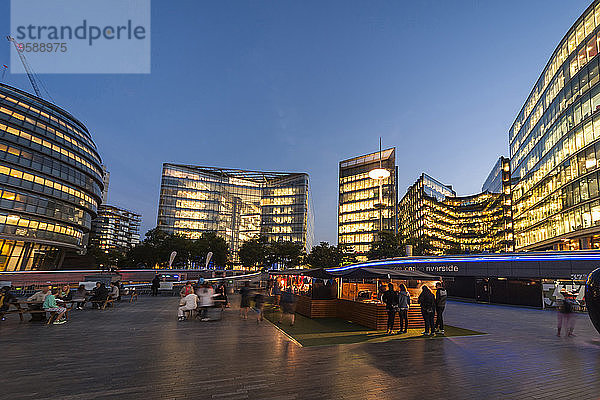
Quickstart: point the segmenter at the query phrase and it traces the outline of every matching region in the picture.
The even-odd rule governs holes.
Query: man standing
[[[158,294],[158,290],[160,286],[160,279],[158,274],[156,274],[152,281],[151,288],[152,292],[152,296],[157,296]]]
[[[443,311],[444,313],[447,297],[447,291],[443,287],[441,283],[437,283],[436,288],[437,289],[435,298],[436,308],[436,316],[435,329],[436,333],[443,335],[445,334],[443,318]]]
[[[399,299],[398,293],[394,289],[394,285],[390,282],[388,285],[388,290],[383,293],[381,297],[382,302],[385,303],[388,316],[387,325],[387,334],[392,334],[393,332],[395,318],[398,307],[398,303]]]

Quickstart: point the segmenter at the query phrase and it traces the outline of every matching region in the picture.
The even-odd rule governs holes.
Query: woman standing
[[[433,294],[429,288],[425,285],[422,285],[422,290],[418,298],[421,309],[422,316],[424,320],[425,326],[425,330],[421,335],[430,336],[434,336],[434,314],[435,298]]]
[[[398,301],[399,311],[399,318],[400,328],[398,332],[399,334],[403,333],[407,333],[408,325],[408,312],[410,305],[410,294],[407,290],[405,284],[400,284],[399,291]]]

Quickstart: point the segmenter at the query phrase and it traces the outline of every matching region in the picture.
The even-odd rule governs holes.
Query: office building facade
[[[347,251],[355,253],[359,259],[363,258],[365,253],[369,251],[372,245],[377,239],[377,231],[397,232],[397,168],[395,158],[395,148],[390,148],[385,150],[347,159],[339,163],[338,232],[338,245],[343,246]],[[368,176],[370,171],[380,168],[380,163],[382,168],[389,172],[390,176],[381,181],[381,204],[379,197],[379,181]]]
[[[60,268],[66,250],[81,251],[87,243],[92,219],[96,217],[103,187],[101,160],[90,134],[85,126],[66,111],[42,99],[8,85],[0,84],[0,271],[11,271]]]
[[[207,232],[215,232],[228,242],[231,262],[237,263],[237,254],[242,242],[262,235],[269,241],[289,241],[302,243],[308,253],[312,247],[313,235],[313,216],[308,174],[302,173],[267,172],[171,164],[165,162],[163,166],[158,219],[158,228],[167,232],[181,234],[186,237],[195,239]]]
[[[136,246],[140,241],[140,233],[141,215],[137,214],[125,209],[110,205],[101,204],[98,209],[98,215],[91,223],[90,246],[93,246],[103,251],[112,251],[124,254],[131,248]]]
[[[426,174],[422,174],[418,180],[408,189],[406,194],[400,201],[398,210],[399,218],[399,230],[404,241],[422,241],[427,244],[431,254],[438,254],[496,252],[513,251],[510,212],[510,204],[505,204],[506,197],[503,192],[497,193],[486,192],[469,196],[458,197],[451,186],[443,184]]]
[[[600,248],[600,199],[598,177],[600,162],[600,95],[598,54],[600,43],[600,1],[595,0],[566,34],[557,47],[514,122],[509,132],[512,177],[514,181],[512,196],[516,250],[581,250]]]

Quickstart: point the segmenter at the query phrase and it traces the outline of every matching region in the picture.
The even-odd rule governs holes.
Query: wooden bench
[[[114,299],[107,297],[107,299],[98,301],[99,300],[93,301],[89,301],[92,303],[98,304],[100,309],[103,310],[105,310],[108,304],[114,304]]]
[[[51,313],[50,318],[47,319],[47,324],[52,323],[58,315],[58,312],[54,311],[48,311],[44,309],[38,309],[24,308],[20,305],[23,303],[15,302],[17,303],[9,303],[9,309],[3,312],[0,312],[0,318],[1,318],[8,314],[19,314],[20,321],[23,322],[24,321],[23,314],[40,314]],[[69,317],[69,311],[73,308],[72,303],[70,307],[65,304],[60,305],[66,307],[65,318],[68,319]],[[22,304],[41,304],[43,303],[31,302],[25,302]],[[11,304],[16,309],[10,309]]]

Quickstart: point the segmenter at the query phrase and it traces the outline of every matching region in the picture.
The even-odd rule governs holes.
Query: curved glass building
[[[87,128],[66,111],[42,99],[7,85],[0,84],[0,271],[13,271],[39,269],[55,269],[60,267],[67,249],[80,250],[86,243],[92,220],[96,215],[103,187],[101,161]]]
[[[509,132],[512,177],[514,184],[512,191],[514,227],[517,250],[572,250],[600,248],[600,195],[599,191],[600,155],[600,95],[599,72],[600,24],[600,0],[595,0],[561,40],[526,101]]]

